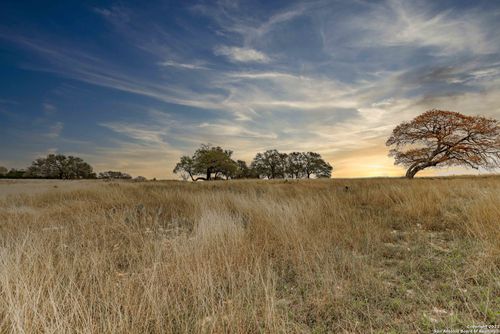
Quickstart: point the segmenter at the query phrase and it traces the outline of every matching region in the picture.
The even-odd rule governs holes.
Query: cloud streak
[[[271,59],[267,55],[262,52],[249,48],[237,47],[221,46],[217,46],[214,50],[214,54],[225,56],[231,61],[236,62],[249,62],[268,63]]]
[[[197,70],[201,70],[208,69],[207,67],[197,64],[183,63],[170,60],[166,60],[166,61],[159,63],[159,65],[169,67],[179,68],[184,69]]]
[[[380,6],[374,6],[367,16],[360,17],[354,21],[355,28],[365,30],[364,38],[360,39],[361,46],[398,46],[429,47],[434,49],[438,55],[450,56],[458,52],[465,52],[473,54],[488,54],[498,51],[498,46],[488,42],[487,30],[483,24],[484,16],[479,15],[475,12],[457,13],[452,10],[447,10],[435,13],[427,6],[417,2],[391,0]]]

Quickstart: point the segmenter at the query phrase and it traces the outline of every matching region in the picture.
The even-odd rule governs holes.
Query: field
[[[101,333],[256,333],[397,333],[430,332],[434,329],[464,329],[472,325],[500,324],[500,176],[411,180],[395,179],[280,181],[219,181],[200,183],[176,182],[105,182],[37,181],[38,186],[1,181],[0,194],[0,333],[70,332]]]

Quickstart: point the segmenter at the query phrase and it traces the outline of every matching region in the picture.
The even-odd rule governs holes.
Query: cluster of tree
[[[67,156],[60,154],[50,154],[43,158],[37,158],[26,170],[20,169],[15,169],[7,170],[7,168],[0,166],[0,178],[32,178],[55,179],[93,179],[97,178],[104,179],[133,179],[129,174],[117,171],[110,171],[99,173],[98,177],[93,171],[93,168],[81,158],[72,156]],[[144,177],[139,177],[135,180],[140,181],[146,180]]]
[[[257,154],[249,167],[244,160],[232,160],[233,151],[224,149],[219,146],[202,145],[192,156],[182,156],[172,172],[176,173],[180,173],[183,179],[191,179],[192,181],[203,180],[226,179],[259,178],[266,178],[270,179],[283,178],[309,178],[312,176],[319,178],[330,177],[332,169],[331,165],[322,159],[320,154],[312,152],[293,152],[289,154],[281,153],[276,150],[270,150]]]
[[[385,145],[394,147],[390,150],[390,156],[395,157],[395,164],[407,167],[406,178],[413,178],[419,171],[431,167],[435,167],[459,165],[476,169],[480,167],[487,168],[500,167],[500,125],[497,120],[478,116],[468,116],[455,112],[432,109],[418,116],[409,122],[404,122],[396,127]]]
[[[271,179],[280,178],[311,178],[311,176],[318,178],[331,178],[332,167],[328,162],[324,161],[319,153],[311,152],[303,152],[281,153],[276,150],[268,150],[262,153],[258,153],[253,160],[251,164],[251,168],[260,177]]]
[[[21,169],[22,170],[11,168],[13,169],[8,170],[6,167],[0,166],[0,178],[6,178],[13,179],[24,178],[26,173],[26,171]]]
[[[125,173],[118,171],[108,171],[99,173],[98,179],[99,178],[102,179],[132,179],[132,176],[126,173]]]
[[[67,156],[60,154],[50,154],[46,157],[36,159],[26,171],[26,177],[37,178],[62,179],[86,179],[95,178],[96,174],[93,172],[93,168],[81,158],[72,156]]]

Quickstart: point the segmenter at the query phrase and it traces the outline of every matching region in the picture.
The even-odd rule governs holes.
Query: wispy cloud
[[[221,123],[203,123],[198,126],[201,130],[205,130],[209,134],[213,135],[233,137],[253,138],[268,139],[277,139],[277,135],[273,133],[268,133],[255,131],[247,129],[243,126],[232,122],[230,124],[219,122]]]
[[[208,69],[207,67],[199,64],[183,63],[170,60],[168,60],[158,63],[162,66],[179,68],[186,69],[195,70],[200,69],[204,69],[202,70]]]
[[[220,31],[239,34],[245,47],[250,47],[282,24],[292,20],[301,16],[310,10],[316,7],[321,7],[324,1],[313,1],[307,3],[301,2],[297,4],[292,4],[288,7],[277,12],[273,13],[261,20],[252,20],[243,12],[241,12],[239,6],[234,6],[234,2],[218,2],[217,6],[210,6],[199,4],[192,7],[194,11],[209,17],[217,23]]]
[[[395,46],[428,47],[432,48],[440,55],[450,55],[460,52],[466,52],[474,54],[486,54],[498,51],[498,45],[489,43],[484,19],[484,15],[480,15],[476,12],[458,12],[450,10],[436,12],[425,2],[414,2],[403,0],[389,0],[381,5],[374,5],[372,10],[365,15],[356,18],[352,23],[356,28],[365,31],[360,41],[361,45],[372,46]]]
[[[163,131],[159,130],[155,130],[150,128],[139,125],[133,125],[121,122],[116,122],[112,123],[99,123],[99,125],[107,128],[117,133],[124,134],[131,138],[135,139],[140,142],[145,143],[149,143],[158,144],[162,145],[165,144],[161,137]]]
[[[116,6],[112,6],[109,8],[100,8],[98,7],[94,8],[94,12],[95,12],[107,19],[111,20],[124,21],[128,21],[129,19],[129,14],[127,10],[121,6],[114,5]]]
[[[8,39],[39,54],[48,64],[43,66],[31,65],[22,65],[26,68],[58,74],[62,76],[105,87],[149,97],[160,101],[203,108],[213,108],[218,101],[223,100],[223,96],[202,92],[195,92],[186,87],[175,84],[166,85],[157,79],[136,76],[129,74],[127,69],[119,68],[110,62],[74,49],[70,51],[53,43],[38,41],[21,36],[9,36]]]
[[[214,50],[214,54],[225,56],[231,61],[236,62],[253,62],[266,63],[272,60],[267,55],[260,51],[254,49],[241,47],[217,46]]]

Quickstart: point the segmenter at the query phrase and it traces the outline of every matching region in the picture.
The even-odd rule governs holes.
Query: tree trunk
[[[409,179],[413,179],[416,174],[420,171],[429,166],[420,166],[416,165],[418,166],[411,167],[407,170],[406,175],[407,178]]]
[[[421,165],[415,164],[409,167],[409,168],[406,173],[406,177],[410,179],[413,179],[416,174],[420,171],[424,169],[429,167],[433,167],[437,166],[440,162],[438,161],[430,162],[428,161]]]

